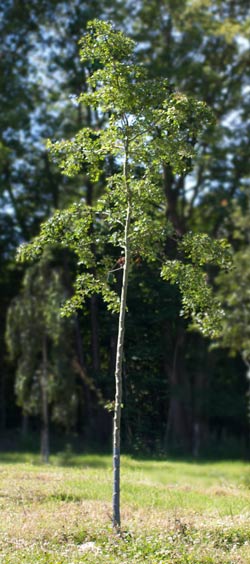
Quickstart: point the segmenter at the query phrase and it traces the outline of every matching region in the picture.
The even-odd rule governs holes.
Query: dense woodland
[[[46,147],[46,140],[69,140],[84,127],[105,129],[106,117],[77,102],[78,95],[87,91],[88,64],[79,60],[79,41],[86,29],[87,22],[95,18],[110,21],[136,41],[136,61],[144,64],[153,81],[167,79],[170,88],[207,103],[215,119],[204,130],[196,144],[196,155],[188,160],[186,171],[177,172],[169,165],[165,166],[160,180],[162,192],[161,225],[172,223],[175,236],[165,236],[164,255],[173,259],[177,256],[176,241],[189,232],[196,234],[206,233],[214,240],[226,238],[231,245],[233,266],[226,274],[211,267],[207,272],[215,296],[222,301],[225,313],[221,334],[215,340],[206,337],[181,314],[183,306],[178,286],[164,281],[155,265],[139,254],[134,258],[130,278],[123,373],[122,441],[124,451],[150,453],[190,453],[195,456],[225,448],[225,453],[232,456],[234,443],[241,455],[248,456],[250,435],[248,379],[250,356],[250,273],[249,224],[250,122],[249,41],[250,19],[248,0],[155,0],[135,2],[114,0],[91,1],[30,0],[24,3],[19,0],[7,0],[0,6],[2,47],[0,62],[1,132],[0,148],[1,210],[0,214],[1,308],[0,434],[2,445],[6,447],[6,437],[28,437],[42,428],[42,442],[46,441],[47,427],[54,437],[60,435],[67,444],[73,436],[83,450],[94,446],[110,449],[114,392],[114,371],[117,334],[117,315],[111,313],[98,295],[93,294],[71,316],[61,317],[60,308],[72,294],[77,267],[75,254],[69,249],[56,246],[31,263],[21,263],[16,260],[16,249],[37,235],[41,224],[55,212],[83,200],[89,206],[102,198],[106,178],[117,165],[112,157],[106,162],[101,175],[96,179],[88,175],[84,164],[75,177],[62,175]],[[119,290],[121,282],[119,270],[124,259],[107,244],[105,253],[114,273],[109,281]]]

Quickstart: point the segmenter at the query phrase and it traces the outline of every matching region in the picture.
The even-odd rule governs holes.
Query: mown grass
[[[111,457],[94,455],[76,456],[68,452],[51,458],[50,466],[41,466],[37,456],[28,454],[2,454],[0,466],[0,562],[4,564],[50,564],[109,563],[124,564],[128,563],[175,564],[223,564],[250,563],[250,490],[249,486],[250,468],[249,464],[237,461],[196,463],[165,460],[136,460],[124,455],[122,459],[122,531],[120,537],[111,530],[112,468]]]

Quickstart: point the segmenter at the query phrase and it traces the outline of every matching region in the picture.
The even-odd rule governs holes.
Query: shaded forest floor
[[[123,533],[120,538],[112,532],[111,521],[112,473],[111,457],[94,455],[74,456],[67,452],[51,458],[50,466],[41,466],[36,455],[1,454],[0,470],[0,564],[45,564],[114,563],[118,564],[133,563],[207,564],[211,563],[222,564],[250,563],[250,464],[238,461],[216,462],[196,462],[136,460],[124,455],[122,462],[122,519]]]

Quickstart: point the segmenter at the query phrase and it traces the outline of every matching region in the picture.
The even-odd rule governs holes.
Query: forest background
[[[85,31],[87,22],[96,17],[111,21],[137,41],[137,59],[146,65],[153,78],[165,77],[174,88],[207,103],[214,113],[215,125],[207,130],[199,142],[196,158],[186,174],[175,174],[170,167],[165,167],[162,182],[164,221],[172,221],[177,238],[188,232],[207,233],[214,239],[227,237],[234,251],[235,269],[215,281],[215,291],[223,301],[226,313],[222,337],[214,349],[210,340],[189,329],[189,320],[180,315],[182,307],[178,288],[161,280],[154,267],[138,256],[131,276],[126,323],[125,359],[123,373],[123,449],[131,452],[158,453],[190,453],[197,456],[207,452],[247,456],[249,451],[248,388],[247,374],[250,348],[249,267],[249,108],[250,104],[249,45],[250,14],[247,1],[222,0],[126,2],[112,1],[95,2],[31,0],[27,3],[11,0],[0,7],[2,47],[0,63],[1,130],[0,153],[1,192],[0,233],[1,337],[0,410],[1,448],[29,442],[46,418],[41,406],[46,409],[55,446],[72,443],[82,450],[92,447],[110,449],[114,390],[114,369],[117,332],[117,317],[109,312],[98,296],[91,296],[82,309],[70,318],[60,318],[59,307],[72,293],[76,264],[75,256],[67,250],[56,249],[36,264],[22,266],[16,262],[16,248],[37,234],[41,223],[55,212],[83,199],[90,205],[102,196],[106,173],[96,181],[87,177],[84,167],[76,178],[64,177],[51,161],[46,148],[46,139],[70,139],[82,127],[104,126],[105,116],[101,118],[77,103],[76,98],[86,90],[87,67],[80,63],[78,42]],[[166,243],[166,255],[175,258],[176,244],[171,238]],[[110,256],[114,270],[120,266],[121,256]],[[43,379],[45,364],[47,375],[46,386]],[[119,287],[119,270],[114,282]],[[216,271],[207,275],[216,280]]]

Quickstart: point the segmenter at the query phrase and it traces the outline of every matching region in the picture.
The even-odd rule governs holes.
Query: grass
[[[1,454],[0,473],[0,564],[53,564],[108,563],[125,564],[129,563],[172,564],[250,564],[250,464],[237,461],[196,463],[166,460],[136,460],[124,455],[122,462],[122,534],[118,537],[111,529],[112,466],[110,457],[93,455],[75,456],[67,451],[51,458],[50,466],[41,466],[36,455],[7,453]]]

